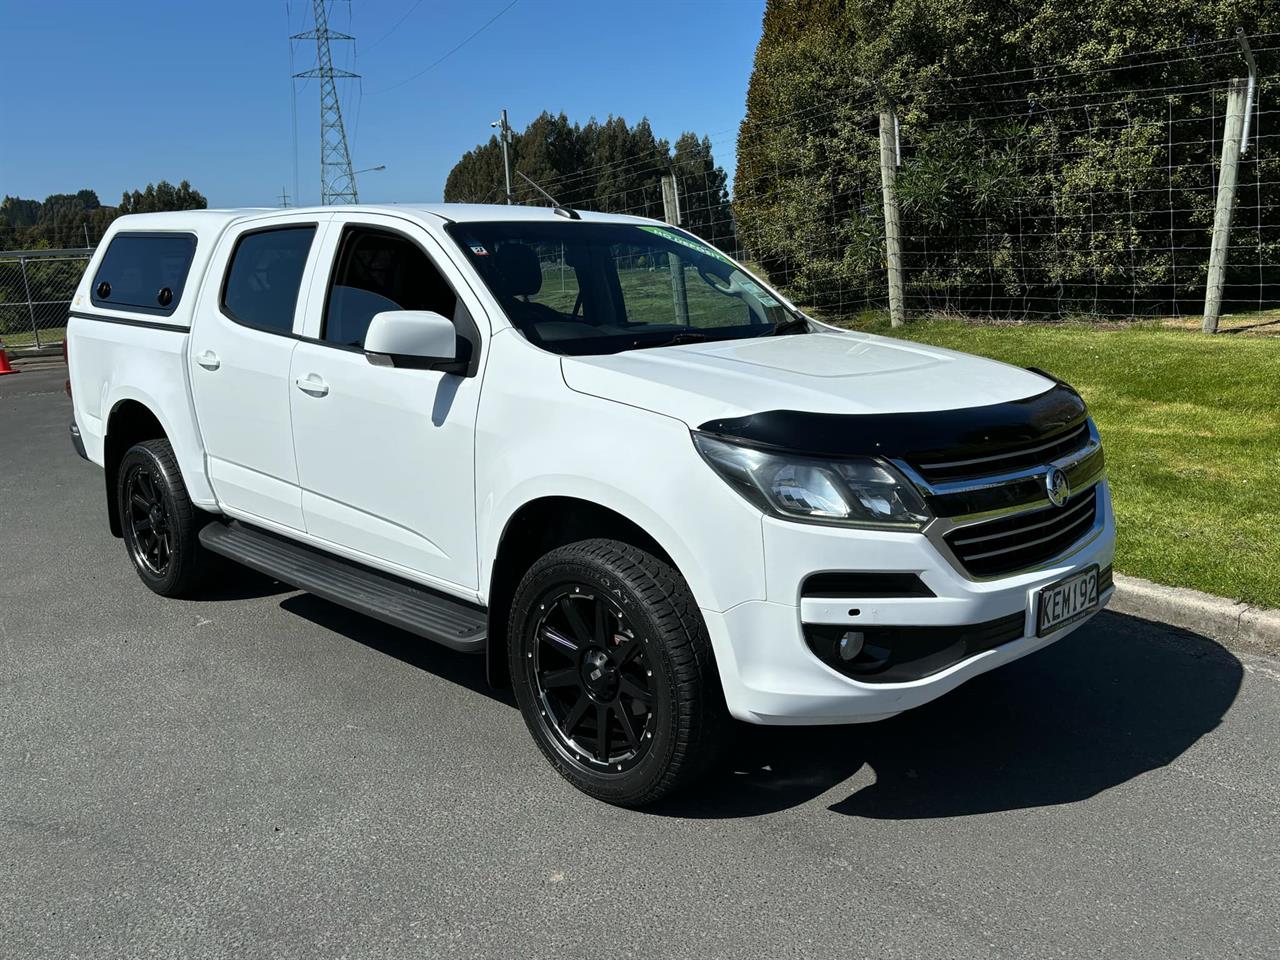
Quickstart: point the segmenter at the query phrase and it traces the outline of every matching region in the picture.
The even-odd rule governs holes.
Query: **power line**
[[[373,49],[393,34],[413,13],[422,4],[423,0],[416,0],[402,16],[397,20],[393,26],[364,49],[364,53],[367,54]]]
[[[506,13],[520,1],[512,0],[507,5],[477,29],[439,58],[417,73],[393,85],[371,93],[371,96],[392,91],[419,78],[439,65],[455,53],[490,26]]]
[[[294,198],[300,198],[298,131],[297,102],[298,85],[294,78],[295,68],[295,41],[289,39],[289,70],[291,93],[292,151]],[[291,7],[290,3],[286,0],[286,18],[288,30],[291,36],[293,28]]]

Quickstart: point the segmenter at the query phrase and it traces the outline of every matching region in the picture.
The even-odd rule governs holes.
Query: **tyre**
[[[208,556],[198,541],[199,528],[210,518],[191,503],[171,446],[167,440],[157,439],[137,444],[126,451],[117,471],[116,496],[124,541],[131,560],[141,579],[154,592],[166,597],[183,597],[192,593],[206,568]]]
[[[729,720],[704,621],[683,578],[666,563],[631,545],[595,538],[561,547],[540,558],[522,579],[513,602],[508,637],[510,674],[522,715],[545,756],[566,779],[590,796],[621,806],[645,806],[687,785],[714,766],[729,730]]]

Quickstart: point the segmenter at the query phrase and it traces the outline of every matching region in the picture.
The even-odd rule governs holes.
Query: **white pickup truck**
[[[201,590],[216,554],[455,650],[486,654],[491,682],[511,685],[532,735],[556,769],[580,789],[615,804],[647,804],[713,766],[733,719],[764,724],[850,723],[890,717],[1067,635],[1109,600],[1115,529],[1099,437],[1078,393],[1046,374],[926,346],[835,329],[808,317],[748,270],[684,230],[641,218],[506,206],[437,205],[189,212],[121,217],[106,235],[75,295],[68,332],[76,449],[104,469],[109,522],[147,587],[169,597]]]

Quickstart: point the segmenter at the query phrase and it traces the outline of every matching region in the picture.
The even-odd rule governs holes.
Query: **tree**
[[[676,142],[672,159],[672,170],[677,180],[684,224],[689,230],[724,250],[732,250],[736,240],[736,232],[727,185],[727,173],[715,163],[709,138],[699,138],[693,132],[683,132]]]
[[[674,171],[680,181],[688,229],[730,251],[736,244],[734,222],[728,206],[727,175],[715,162],[709,139],[683,133],[673,156],[670,143],[656,135],[645,117],[633,126],[623,118],[610,116],[602,123],[593,118],[584,125],[572,124],[564,114],[542,113],[509,145],[513,169],[529,177],[563,205],[663,219],[661,177]],[[501,143],[495,137],[467,152],[450,171],[443,194],[448,202],[494,202],[503,198],[503,175]],[[518,175],[511,184],[517,203],[545,204],[546,199]]]
[[[1280,30],[1280,9],[1264,0],[1171,0],[1157,5],[1133,0],[1099,0],[1091,5],[1044,0],[991,4],[981,0],[768,0],[740,133],[734,209],[744,241],[771,277],[811,304],[839,307],[883,298],[882,216],[879,205],[877,114],[887,100],[897,105],[902,152],[898,183],[910,297],[917,306],[998,312],[1058,312],[1114,306],[1128,312],[1167,310],[1174,299],[1195,299],[1203,285],[1203,248],[1212,219],[1212,192],[1204,187],[1221,121],[1206,93],[1242,69],[1232,36],[1238,24],[1252,34]],[[1277,210],[1280,161],[1268,156],[1257,167],[1259,205]],[[1242,234],[1238,263],[1275,262],[1276,256]],[[1263,101],[1276,86],[1260,50]]]
[[[176,187],[167,181],[162,180],[155,184],[148,184],[142,192],[136,190],[124,193],[119,208],[119,215],[142,213],[197,209],[204,209],[208,206],[206,198],[192,187],[188,181],[184,180]]]
[[[80,246],[96,242],[117,216],[134,213],[207,208],[207,200],[184,179],[177,187],[165,181],[148,185],[144,191],[125,192],[119,207],[102,206],[95,191],[83,189],[74,194],[53,194],[40,201],[5,196],[0,202],[0,249],[41,249]]]

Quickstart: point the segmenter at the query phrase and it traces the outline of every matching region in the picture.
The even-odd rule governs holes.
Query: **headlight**
[[[695,431],[692,439],[705,460],[738,492],[762,510],[784,518],[860,527],[920,529],[930,518],[926,505],[913,486],[886,462],[872,457],[825,460],[759,450]]]

